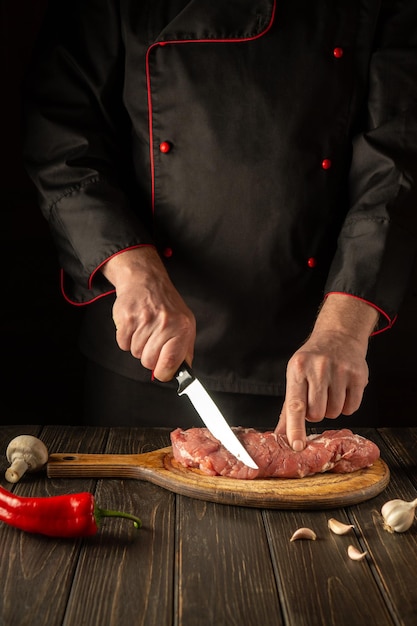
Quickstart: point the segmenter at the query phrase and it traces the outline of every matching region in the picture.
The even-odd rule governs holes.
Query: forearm
[[[360,299],[346,294],[329,294],[324,301],[316,320],[312,334],[324,332],[336,332],[358,341],[366,347],[370,336],[374,330],[378,320],[379,313],[374,307]]]

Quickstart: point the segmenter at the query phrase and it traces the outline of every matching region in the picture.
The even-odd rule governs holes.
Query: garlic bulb
[[[417,498],[413,501],[409,502],[399,499],[395,499],[385,503],[382,508],[381,512],[384,522],[384,528],[390,532],[399,532],[399,533],[407,531],[413,523],[415,515],[415,510],[417,506]]]

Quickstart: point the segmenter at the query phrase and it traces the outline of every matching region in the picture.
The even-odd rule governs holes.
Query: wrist
[[[314,331],[327,331],[338,332],[349,336],[359,341],[367,343],[377,324],[379,315],[377,310],[370,304],[354,296],[347,294],[335,294],[331,293],[326,298],[319,313],[314,327]]]
[[[106,263],[101,267],[101,271],[106,278],[110,281],[117,290],[120,286],[133,280],[139,280],[153,271],[166,272],[163,264],[156,250],[153,246],[141,246],[136,248],[121,251],[108,259]]]

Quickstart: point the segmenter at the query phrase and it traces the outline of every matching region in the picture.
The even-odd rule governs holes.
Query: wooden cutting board
[[[52,478],[59,477],[129,478],[145,480],[175,493],[202,500],[226,504],[261,508],[284,509],[320,509],[340,507],[356,504],[374,497],[384,490],[390,479],[389,468],[382,459],[378,459],[371,467],[348,474],[338,474],[326,473],[298,479],[282,479],[278,478],[247,480],[232,479],[219,476],[208,476],[196,469],[186,468],[177,463],[172,455],[172,448],[168,447],[148,453],[138,454],[77,454],[63,453],[50,455],[47,465],[47,475]]]

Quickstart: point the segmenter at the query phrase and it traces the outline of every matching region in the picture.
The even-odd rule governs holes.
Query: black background
[[[0,34],[1,56],[1,161],[0,180],[2,227],[1,232],[2,304],[2,358],[1,391],[2,423],[9,424],[71,424],[81,421],[81,375],[83,363],[77,350],[76,341],[81,310],[66,303],[60,293],[58,264],[47,225],[37,206],[35,193],[22,165],[21,85],[47,2],[43,0],[1,0],[1,25]]]

